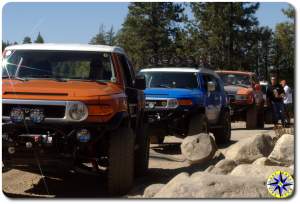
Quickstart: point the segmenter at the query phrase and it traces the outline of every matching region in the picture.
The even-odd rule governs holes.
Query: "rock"
[[[161,190],[165,184],[153,184],[149,186],[144,190],[143,198],[151,198]]]
[[[268,158],[272,161],[279,163],[280,165],[287,166],[294,164],[294,136],[289,134],[285,134],[281,136],[276,143],[274,148]]]
[[[210,173],[219,174],[227,174],[231,172],[237,165],[235,162],[236,161],[230,160],[225,159],[220,161],[219,161],[215,166],[210,172]]]
[[[230,174],[230,175],[244,177],[254,177],[262,179],[266,181],[269,176],[276,171],[280,170],[283,171],[288,172],[289,174],[293,176],[293,170],[287,167],[275,166],[267,166],[251,164],[241,164],[234,168]]]
[[[157,196],[161,196],[167,194],[169,191],[169,189],[173,189],[174,188],[178,185],[183,184],[181,183],[187,182],[185,181],[189,178],[189,174],[185,172],[181,173],[176,176],[172,179],[162,188],[161,189],[154,197],[155,198],[157,198]]]
[[[256,165],[260,165],[273,166],[279,166],[279,163],[272,161],[266,157],[262,157],[260,158],[259,158],[252,163],[252,164]]]
[[[218,175],[209,173],[201,172],[196,172],[192,176],[184,175],[180,175],[180,178],[174,178],[159,191],[153,198],[216,198],[270,198],[270,194],[269,194],[264,181],[254,178],[233,176],[231,175]]]
[[[200,134],[186,137],[182,142],[181,147],[181,151],[183,155],[190,163],[195,164],[195,163],[202,164],[212,159],[217,149],[214,139],[209,135],[204,133]]]
[[[214,169],[214,165],[210,165],[210,166],[206,168],[204,172],[209,172],[213,170]]]
[[[225,153],[225,158],[231,160],[233,160],[237,163],[251,163],[257,159],[263,157],[268,156],[272,150],[273,147],[272,138],[270,135],[264,134],[260,134],[244,139],[243,139],[229,147],[227,151]]]

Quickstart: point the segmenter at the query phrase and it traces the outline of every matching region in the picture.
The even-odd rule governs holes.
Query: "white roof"
[[[54,44],[48,43],[42,44],[35,43],[31,44],[25,44],[8,46],[5,50],[49,50],[68,51],[92,51],[107,52],[111,52],[125,54],[123,49],[119,47],[114,46],[100,45],[80,44]]]
[[[141,69],[141,72],[199,72],[199,70],[194,68],[174,67],[170,67],[166,68],[149,68]]]
[[[198,68],[200,69],[195,68],[179,67],[169,67],[165,68],[149,68],[141,69],[140,72],[175,72],[192,73],[197,73],[195,72],[205,73],[213,75],[218,78],[219,78],[219,75],[217,74],[212,70],[205,68]]]

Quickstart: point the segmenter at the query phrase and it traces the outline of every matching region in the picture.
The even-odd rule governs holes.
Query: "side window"
[[[122,67],[122,73],[124,77],[124,79],[126,86],[131,87],[133,87],[134,80],[133,80],[134,78],[133,74],[132,76],[133,72],[132,74],[131,69],[130,65],[131,66],[128,62],[126,57],[124,55],[118,54],[118,57]]]
[[[216,86],[216,87],[215,91],[220,92],[221,90],[220,84],[218,79],[216,77],[212,76],[210,77],[212,77],[212,81],[214,81],[214,82]]]
[[[219,81],[217,78],[211,75],[207,74],[203,74],[203,83],[202,85],[207,92],[207,86],[208,82],[212,81],[214,82],[216,86],[216,90],[214,91],[219,91],[217,92],[221,91],[221,89]]]
[[[202,77],[203,79],[202,86],[207,92],[207,85],[210,80],[210,79],[209,75],[203,74]]]

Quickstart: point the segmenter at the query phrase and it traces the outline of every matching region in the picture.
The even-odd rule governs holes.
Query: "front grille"
[[[12,109],[13,108],[18,107],[16,108],[21,108],[26,110],[30,110],[34,108],[39,108],[43,110],[44,112],[45,118],[64,118],[65,114],[65,106],[51,105],[26,105],[8,104],[2,104],[2,115],[5,116],[9,116]]]

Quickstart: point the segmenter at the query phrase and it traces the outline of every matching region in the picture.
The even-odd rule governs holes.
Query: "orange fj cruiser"
[[[230,105],[232,117],[231,116],[232,121],[246,121],[246,128],[249,129],[264,128],[264,103],[263,94],[260,86],[255,74],[253,72],[233,71],[228,71],[222,70],[217,72],[223,81],[225,90],[227,94]]]
[[[148,169],[149,139],[145,132],[144,107],[144,99],[145,79],[140,76],[135,76],[134,70],[122,48],[100,45],[24,44],[7,47],[4,51],[2,65],[2,150],[4,166],[8,168],[26,168],[37,164],[42,165],[44,169],[53,164],[58,165],[76,170],[80,170],[106,173],[108,190],[111,194],[118,195],[126,193],[132,185],[134,176],[143,174]]]

